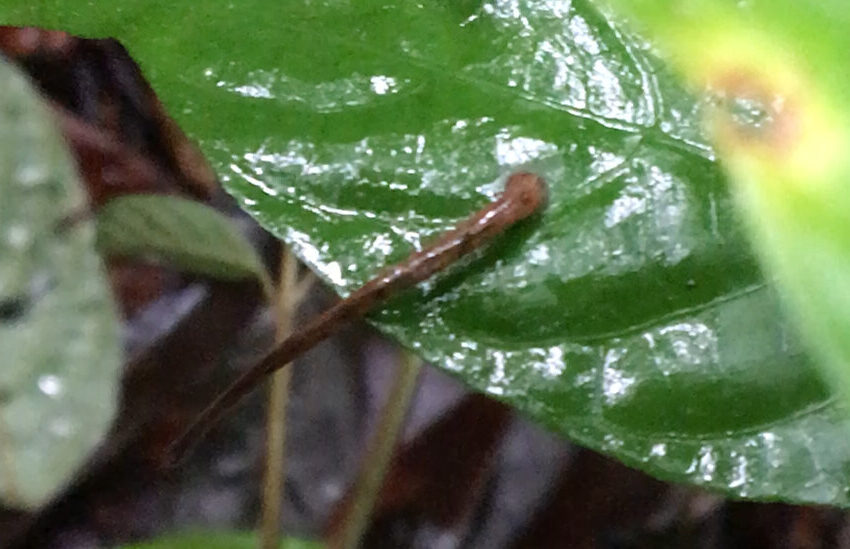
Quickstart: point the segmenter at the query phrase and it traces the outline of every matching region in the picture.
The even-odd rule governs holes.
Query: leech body
[[[529,173],[517,173],[509,177],[503,192],[498,198],[459,224],[425,249],[413,253],[402,262],[384,269],[379,274],[286,339],[228,387],[196,418],[194,422],[169,448],[167,457],[172,463],[182,457],[215,423],[248,394],[267,376],[324,340],[346,322],[360,317],[398,293],[430,277],[479,247],[517,222],[532,215],[545,204],[547,196],[546,184],[539,176]]]

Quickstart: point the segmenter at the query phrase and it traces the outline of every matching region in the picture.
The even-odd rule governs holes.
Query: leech
[[[206,432],[258,385],[267,376],[324,340],[347,322],[361,317],[400,292],[428,278],[452,264],[519,221],[531,216],[545,204],[547,195],[546,185],[543,179],[533,173],[516,173],[509,177],[502,194],[494,201],[459,224],[425,249],[413,253],[400,263],[383,269],[379,274],[285,340],[223,391],[170,446],[165,458],[169,465],[175,464],[204,436]]]

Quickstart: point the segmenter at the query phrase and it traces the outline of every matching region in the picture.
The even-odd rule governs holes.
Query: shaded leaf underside
[[[108,255],[150,258],[167,262],[186,271],[225,280],[237,280],[254,277],[269,285],[261,259],[251,245],[239,232],[233,221],[210,206],[176,196],[166,195],[129,195],[111,200],[97,211],[97,245],[100,252]]]

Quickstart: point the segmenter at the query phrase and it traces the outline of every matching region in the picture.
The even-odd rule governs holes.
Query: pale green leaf
[[[100,259],[95,250],[93,223],[84,220],[69,227],[60,228],[64,219],[86,209],[86,196],[51,115],[30,84],[14,69],[0,59],[0,354],[3,358],[0,370],[0,497],[8,504],[35,507],[53,494],[70,477],[105,434],[114,415],[121,367],[120,328]]]
[[[251,244],[238,230],[231,219],[211,207],[198,202],[170,195],[127,195],[109,201],[97,214],[97,246],[106,255],[156,259],[186,271],[225,280],[237,280],[254,277],[268,285],[268,278],[261,260]]]

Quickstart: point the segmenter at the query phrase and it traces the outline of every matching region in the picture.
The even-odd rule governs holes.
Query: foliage
[[[45,501],[65,482],[107,432],[115,408],[118,379],[121,372],[121,354],[117,320],[100,259],[95,250],[93,222],[85,219],[64,223],[86,209],[85,193],[74,171],[73,164],[49,112],[25,78],[0,59],[0,348],[4,354],[0,373],[0,496],[7,504],[33,507]]]
[[[850,47],[846,30],[850,21],[845,5],[839,2],[752,1],[748,2],[647,0],[624,3],[666,48],[677,67],[696,85],[710,90],[718,104],[709,114],[709,123],[735,185],[736,195],[753,233],[760,255],[777,279],[814,354],[845,397],[850,399],[850,313],[850,236],[846,222],[850,204],[845,191],[850,174],[850,74],[836,65],[837,53]]]
[[[165,195],[128,195],[110,201],[97,213],[97,246],[101,252],[110,256],[148,257],[164,261],[187,271],[227,280],[236,280],[257,276],[268,287],[270,283],[261,260],[252,246],[239,232],[228,217],[210,207],[191,200]]]
[[[550,181],[550,205],[542,218],[511,233],[490,250],[390,305],[372,319],[380,328],[477,389],[511,403],[549,427],[664,478],[708,486],[737,496],[846,504],[850,450],[845,442],[846,422],[790,328],[750,249],[728,193],[726,178],[699,126],[705,103],[687,93],[642,39],[588,2],[513,0],[414,3],[258,1],[176,4],[159,0],[127,0],[105,6],[79,1],[29,2],[6,0],[0,10],[1,22],[61,28],[88,36],[117,36],[140,62],[171,111],[204,148],[228,188],[262,224],[294,246],[302,259],[342,293],[349,292],[384,264],[408,253],[498,192],[500,178],[519,168],[536,170]],[[841,309],[844,297],[823,293],[816,302],[833,300]],[[765,223],[789,222],[792,208]],[[834,258],[822,249],[813,249],[824,261]],[[824,228],[836,218],[821,217]]]

